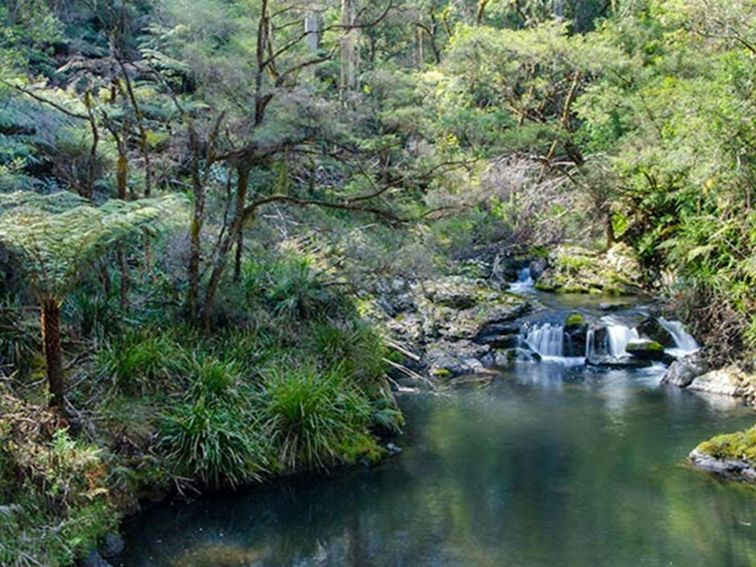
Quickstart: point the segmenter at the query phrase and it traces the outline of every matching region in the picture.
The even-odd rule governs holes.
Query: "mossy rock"
[[[708,455],[717,459],[741,459],[756,464],[756,425],[750,429],[740,432],[718,435],[709,440],[702,443],[696,448],[696,451]]]
[[[640,340],[642,341],[633,341],[628,344],[625,349],[627,353],[637,358],[645,360],[655,360],[660,361],[665,359],[666,357],[664,346],[655,341]]]
[[[571,328],[582,327],[588,324],[584,316],[580,313],[575,312],[568,315],[565,321],[565,328]]]

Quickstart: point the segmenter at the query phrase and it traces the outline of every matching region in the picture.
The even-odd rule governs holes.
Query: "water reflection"
[[[412,429],[403,441],[405,452],[377,468],[341,471],[323,479],[301,478],[233,495],[215,496],[190,505],[160,507],[139,517],[129,526],[127,554],[119,564],[128,567],[321,565],[374,566],[500,565],[515,566],[592,566],[689,565],[714,567],[756,565],[756,493],[747,487],[719,482],[682,465],[688,449],[716,431],[747,427],[754,419],[742,407],[716,408],[693,394],[657,388],[653,370],[600,372],[542,364],[516,366],[487,389],[454,392],[445,396],[407,396],[403,401]]]

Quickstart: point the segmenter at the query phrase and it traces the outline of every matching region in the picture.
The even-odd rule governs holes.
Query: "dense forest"
[[[695,337],[702,348],[684,361],[670,356],[656,318],[633,327],[619,354],[670,364],[665,380],[685,386],[709,369],[746,403],[756,401],[756,6],[752,0],[1,0],[0,35],[0,566],[94,564],[91,553],[146,501],[200,495],[343,465],[375,465],[396,452],[406,420],[396,398],[409,384],[434,391],[457,376],[490,376],[491,368],[550,355],[590,356],[597,336],[590,314],[572,307],[558,338],[562,351],[547,352],[545,335],[501,329],[543,305],[509,292],[523,268],[543,295],[600,295],[607,313],[641,297],[674,337]],[[756,466],[756,429],[706,443],[697,450]],[[181,565],[251,565],[193,560]],[[526,337],[527,349],[512,347],[513,335]],[[610,329],[607,355],[617,355]],[[582,352],[568,353],[579,336]]]

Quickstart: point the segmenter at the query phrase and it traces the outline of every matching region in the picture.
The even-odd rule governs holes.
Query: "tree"
[[[61,306],[65,297],[75,284],[85,263],[102,255],[120,241],[133,235],[153,233],[161,222],[176,212],[179,204],[176,198],[148,199],[137,202],[109,201],[100,207],[91,206],[86,200],[65,191],[46,196],[30,192],[16,192],[0,195],[0,242],[17,257],[41,309],[40,323],[52,406],[64,411],[66,391],[61,340]]]

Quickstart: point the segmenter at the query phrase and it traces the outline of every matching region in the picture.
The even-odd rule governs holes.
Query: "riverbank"
[[[139,511],[141,501],[158,501],[174,495],[188,497],[220,489],[231,489],[307,470],[323,470],[356,463],[375,463],[388,454],[383,438],[399,433],[404,420],[385,379],[388,354],[378,333],[359,316],[352,300],[332,289],[305,264],[293,259],[259,260],[245,264],[240,284],[224,293],[225,308],[218,310],[212,329],[191,328],[177,320],[149,321],[114,332],[105,344],[84,343],[69,374],[70,390],[66,417],[46,407],[43,383],[11,378],[0,383],[0,501],[4,521],[0,523],[0,565],[22,565],[29,561],[55,567],[83,560],[86,565],[106,565],[95,548],[109,557],[118,546],[108,545],[121,517]]]

